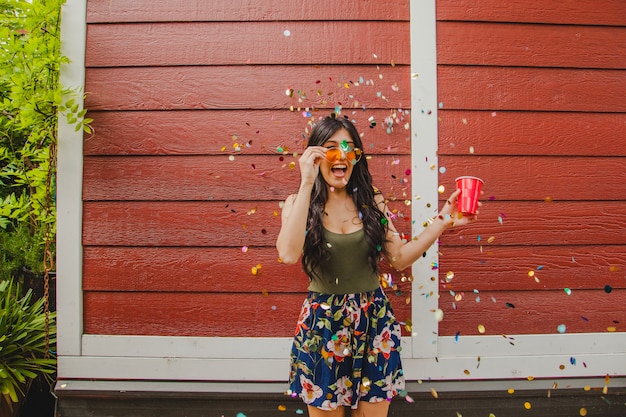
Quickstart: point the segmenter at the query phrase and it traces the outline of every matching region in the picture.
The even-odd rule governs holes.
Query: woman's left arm
[[[460,214],[456,210],[456,202],[461,190],[456,190],[448,199],[438,214],[428,226],[417,236],[406,242],[401,239],[392,221],[390,212],[381,194],[377,194],[377,203],[387,218],[388,224],[387,240],[385,247],[389,262],[395,269],[400,271],[405,269],[421,257],[425,251],[433,245],[443,232],[450,228],[465,225],[476,220],[476,215],[468,216]]]

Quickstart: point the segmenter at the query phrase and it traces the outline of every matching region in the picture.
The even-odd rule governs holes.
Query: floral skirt
[[[333,410],[340,406],[357,407],[357,401],[378,402],[391,399],[405,388],[400,356],[400,327],[395,318],[388,299],[381,288],[374,291],[354,294],[321,294],[311,292],[305,300],[298,321],[291,353],[290,388],[288,393],[294,397],[299,396],[306,404],[325,410]]]

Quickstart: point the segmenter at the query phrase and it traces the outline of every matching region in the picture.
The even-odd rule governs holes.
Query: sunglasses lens
[[[361,158],[362,154],[362,150],[358,148],[354,148],[346,153],[345,151],[345,156],[347,160],[349,160],[352,164],[356,164]],[[333,148],[326,151],[326,159],[331,162],[339,161],[342,157],[342,151],[339,149]]]
[[[360,159],[362,155],[362,151],[358,148],[354,148],[353,150],[347,153],[347,158],[352,164],[356,164]]]
[[[326,152],[326,157],[330,162],[334,162],[338,161],[341,157],[341,151],[338,149],[328,149]]]

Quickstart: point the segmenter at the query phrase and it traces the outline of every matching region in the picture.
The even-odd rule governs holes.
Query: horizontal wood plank
[[[213,293],[197,293],[85,292],[84,299],[84,334],[147,335],[173,336],[236,337],[289,337],[293,334],[301,307],[306,294],[246,293],[219,294]],[[394,294],[389,294],[397,319],[405,324],[410,317],[410,307],[404,303]]]
[[[92,125],[94,133],[84,139],[84,155],[153,155],[166,154],[221,155],[225,152],[236,154],[235,144],[239,144],[242,153],[261,154],[276,154],[281,149],[289,153],[302,151],[311,128],[311,124],[330,114],[329,110],[302,111],[292,110],[236,110],[224,111],[202,110],[160,111],[124,111],[120,112],[90,111],[88,116],[94,119]],[[367,153],[410,153],[410,109],[344,109],[341,114],[351,119],[362,135]],[[377,124],[371,128],[373,120]]]
[[[498,246],[486,243],[478,247],[441,247],[438,266],[440,285],[440,291],[463,291],[470,292],[476,289],[481,291],[546,290],[599,290],[626,289],[626,247],[622,245],[608,246],[591,245],[575,246]]]
[[[83,245],[88,246],[179,246],[186,247],[193,246],[222,247],[263,246],[274,247],[280,224],[280,206],[278,201],[268,202],[251,201],[241,202],[90,202],[84,202],[83,224]],[[402,233],[411,233],[410,209],[403,201],[391,202],[389,207],[396,215],[395,225]]]
[[[444,20],[514,22],[546,23],[563,24],[596,25],[607,25],[626,26],[626,8],[621,0],[563,0],[556,2],[549,0],[534,0],[531,7],[522,7],[518,4],[496,0],[437,0],[437,20]]]
[[[439,155],[534,155],[603,156],[607,157],[626,156],[626,147],[623,142],[626,129],[626,113],[585,113],[543,112],[498,112],[442,109],[438,111],[439,123]]]
[[[309,281],[300,264],[288,265],[281,263],[275,247],[209,248],[198,248],[166,247],[156,248],[134,247],[86,247],[84,251],[83,290],[87,291],[188,292],[279,293],[306,292]],[[411,290],[410,270],[399,272],[392,269],[383,261],[380,266],[380,271],[387,279],[391,276],[391,284],[386,280],[380,284],[392,294],[399,296],[410,296]]]
[[[483,188],[485,200],[510,201],[544,201],[548,198],[553,200],[624,201],[626,188],[626,157],[603,158],[599,157],[554,157],[532,156],[525,157],[505,156],[446,156],[439,157],[439,168],[445,168],[445,172],[440,174],[440,184],[449,190],[455,189],[454,179],[463,175],[476,175],[485,181]]]
[[[280,208],[278,202],[88,202],[84,203],[83,222],[83,244],[87,246],[204,246],[212,247],[274,246],[280,225]],[[509,202],[496,200],[488,202],[482,207],[478,221],[464,228],[450,230],[441,237],[441,243],[452,246],[529,245],[626,245],[626,236],[622,232],[622,225],[626,223],[626,204],[622,202]],[[398,210],[395,225],[403,232],[411,228],[410,211],[402,202],[396,202],[392,209]],[[504,218],[501,224],[498,217]]]
[[[289,337],[293,332],[304,294],[277,294],[273,293],[245,294],[186,293],[96,292],[85,292],[85,334],[125,334],[146,335],[248,337]],[[444,318],[440,323],[439,336],[480,335],[479,325],[485,326],[485,334],[557,334],[559,325],[565,324],[567,333],[604,332],[611,327],[620,332],[626,319],[625,313],[613,308],[626,302],[626,291],[620,290],[608,294],[603,291],[579,290],[568,295],[557,291],[529,292],[499,292],[465,293],[460,300],[447,293],[441,294],[440,305],[444,312]],[[405,322],[410,315],[405,304],[391,300],[399,322]]]
[[[602,290],[578,290],[568,295],[562,291],[531,291],[463,293],[441,293],[439,305],[445,313],[439,327],[439,336],[453,336],[459,333],[459,344],[464,336],[480,334],[479,325],[484,326],[484,335],[532,334],[559,334],[559,325],[565,325],[565,333],[583,333],[606,332],[611,328],[615,331],[625,332],[626,311],[615,307],[626,303],[626,290],[617,290],[609,294]],[[502,343],[515,342],[505,338]],[[460,302],[457,295],[461,295]]]
[[[487,251],[491,245],[565,246],[572,245],[626,245],[626,237],[622,232],[622,226],[626,220],[626,205],[623,201],[619,202],[510,202],[494,200],[485,202],[480,211],[478,221],[462,228],[450,230],[441,237],[441,242],[452,247],[460,245],[481,246]],[[485,195],[489,195],[488,190]]]
[[[87,35],[86,67],[204,65],[315,64],[410,64],[409,24],[389,21],[364,21],[249,22],[245,23],[237,21],[213,23],[200,22],[180,23],[108,24],[88,26]],[[341,48],[332,47],[340,39]]]
[[[288,265],[280,263],[276,249],[272,247],[203,248],[141,247],[86,247],[84,252],[83,289],[87,291],[128,291],[197,292],[245,292],[260,293],[265,291],[272,292],[305,292],[308,284],[308,280],[300,264]],[[254,274],[252,268],[257,268]]]
[[[84,199],[106,201],[122,200],[217,201],[252,200],[282,200],[297,188],[300,176],[297,156],[277,154],[273,156],[261,155],[181,156],[132,156],[86,157],[84,163]],[[463,175],[476,175],[485,181],[484,191],[490,199],[514,201],[544,201],[548,197],[554,200],[623,201],[626,179],[626,158],[564,157],[450,156],[441,156],[438,165],[446,171],[440,174],[440,183],[448,190],[455,189],[454,178]],[[411,163],[406,155],[370,155],[368,165],[378,187],[397,199],[411,199]],[[509,172],[505,178],[503,172]]]
[[[227,0],[198,1],[180,0],[138,0],[130,2],[126,0],[90,0],[87,4],[87,22],[116,22],[199,21],[287,21],[310,20],[386,20],[407,21],[409,17],[409,0],[368,0],[358,7],[350,2],[339,2],[328,0],[321,0],[314,2],[299,0],[294,0],[287,3],[281,0]]]
[[[211,200],[227,201],[242,200],[284,200],[289,193],[296,192],[300,181],[298,158],[292,155],[257,156],[249,155],[239,155],[235,157],[225,155],[221,156],[166,156],[150,157],[146,156],[98,157],[86,157],[84,165],[84,200],[198,200],[202,201]],[[409,198],[411,191],[410,175],[405,174],[411,167],[410,158],[405,156],[381,155],[372,157],[367,163],[376,181],[376,186],[385,191],[387,195],[393,195],[400,199]]]
[[[288,265],[280,263],[275,247],[242,247],[224,248],[174,247],[100,247],[88,246],[84,248],[83,267],[83,290],[88,291],[240,292],[305,292],[308,281],[300,264]],[[481,247],[440,247],[438,270],[441,291],[471,291],[558,290],[599,290],[626,289],[626,246],[505,246],[485,245]],[[386,269],[402,292],[410,292],[409,269],[404,274]]]
[[[85,89],[86,93],[85,107],[91,110],[159,110],[208,109],[248,109],[333,108],[340,106],[346,109],[382,108],[387,109],[410,107],[410,71],[408,66],[379,66],[375,65],[355,66],[304,66],[282,65],[278,66],[205,66],[159,67],[87,68],[86,73]]]
[[[543,111],[618,112],[626,112],[626,101],[622,100],[626,93],[626,83],[624,83],[624,70],[594,70],[543,68],[495,67],[469,66],[452,66],[438,65],[438,86],[440,107],[445,109],[502,110]]]
[[[437,26],[437,58],[438,64],[540,67],[589,68],[626,69],[626,25],[622,27],[576,26],[533,24],[521,24],[470,22],[439,22]]]

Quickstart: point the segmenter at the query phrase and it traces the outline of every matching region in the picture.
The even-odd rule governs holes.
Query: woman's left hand
[[[468,215],[458,212],[458,207],[457,200],[462,190],[458,189],[451,194],[438,214],[438,218],[444,221],[448,227],[464,226],[477,220],[478,211],[473,215]],[[481,207],[482,203],[478,201],[478,206]]]

